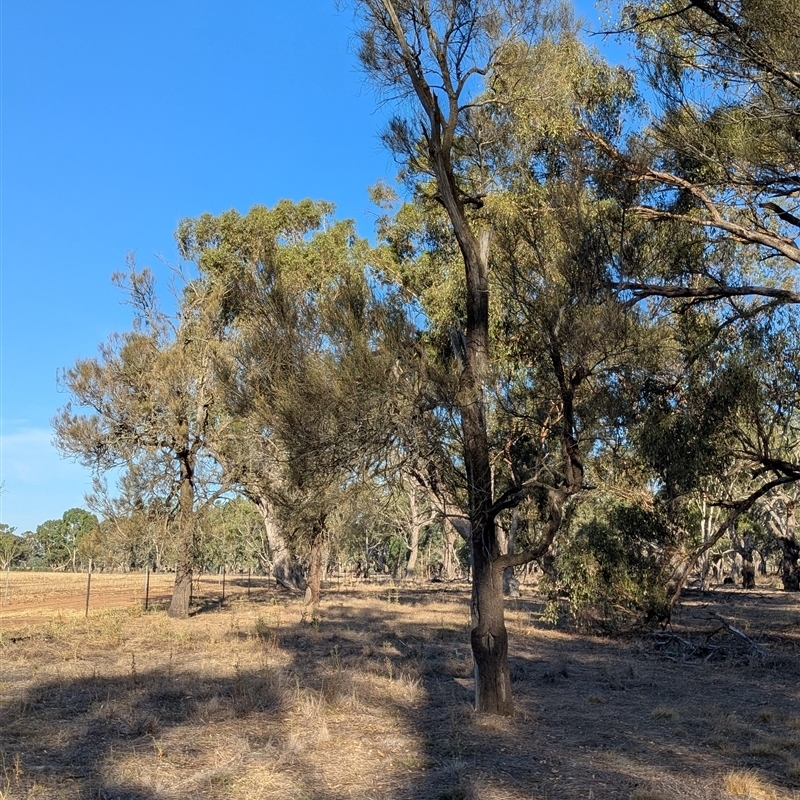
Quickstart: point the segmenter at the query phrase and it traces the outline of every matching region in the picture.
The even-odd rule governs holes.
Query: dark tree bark
[[[491,559],[476,555],[477,548],[473,547],[472,618],[471,644],[475,666],[475,707],[478,712],[506,715],[512,714],[514,709],[507,658],[508,650],[508,639],[504,616],[502,568],[497,568]]]
[[[182,619],[188,617],[192,593],[193,570],[191,564],[185,558],[180,557],[176,567],[176,573],[171,600],[167,612],[168,616]]]
[[[782,561],[781,565],[782,571],[781,577],[784,591],[800,591],[800,564],[797,563],[800,558],[800,546],[794,538],[784,537],[779,537],[779,541],[782,553]]]
[[[463,346],[454,348],[460,374],[456,402],[460,417],[463,462],[466,471],[472,568],[471,641],[475,667],[475,705],[478,712],[507,715],[514,711],[507,659],[508,640],[503,611],[503,569],[531,559],[502,556],[507,562],[500,564],[491,468],[491,456],[485,409],[485,383],[489,376],[489,255],[491,231],[472,211],[483,205],[460,185],[459,167],[454,164],[459,124],[465,119],[469,78],[487,73],[502,43],[494,40],[494,17],[482,3],[377,0],[360,0],[366,22],[362,35],[361,60],[379,84],[389,88],[393,96],[414,96],[419,108],[414,120],[394,121],[389,140],[413,171],[431,177],[435,183],[437,200],[445,210],[462,259],[465,278],[464,306],[466,317]],[[496,10],[498,17],[504,9],[515,18],[506,20],[517,36],[535,15],[534,5],[522,3]]]
[[[465,47],[464,42],[439,38],[426,3],[420,5],[418,23],[414,22],[415,12],[395,5],[391,0],[369,0],[365,4],[373,24],[380,32],[386,45],[386,54],[406,76],[403,80],[414,93],[421,106],[422,134],[428,167],[436,183],[439,201],[447,213],[463,260],[466,282],[466,347],[461,359],[461,370],[457,402],[460,413],[464,460],[467,474],[473,575],[471,639],[476,673],[476,709],[481,712],[507,715],[513,711],[507,656],[507,636],[503,612],[502,577],[493,566],[498,554],[493,505],[489,442],[487,431],[483,383],[488,373],[489,330],[489,295],[488,264],[490,233],[488,229],[474,230],[465,208],[464,195],[459,189],[452,159],[457,126],[460,118],[464,76],[451,74],[453,54],[450,48]],[[443,82],[439,94],[431,87],[418,53],[427,47]],[[465,21],[455,19],[462,12],[454,6],[449,12],[450,35]],[[398,10],[407,15],[412,27],[410,44]],[[362,53],[365,63],[371,64],[366,49]]]
[[[745,535],[742,541],[734,544],[735,551],[742,559],[742,588],[748,590],[756,588],[755,575],[755,565],[753,559],[753,553],[755,548],[749,535]]]
[[[742,578],[742,588],[748,590],[756,588],[755,575],[755,567],[751,557],[750,559],[743,559]]]

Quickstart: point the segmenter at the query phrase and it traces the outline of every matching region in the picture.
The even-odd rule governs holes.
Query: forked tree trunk
[[[412,481],[408,486],[410,534],[409,543],[409,554],[405,569],[405,579],[410,581],[414,578],[419,552],[419,545],[422,532],[433,520],[429,510],[425,508],[421,502],[421,491]]]
[[[294,557],[277,525],[271,503],[263,498],[257,498],[256,504],[261,514],[265,529],[265,533],[272,563],[272,574],[278,584],[291,591],[300,592],[305,590],[305,582],[301,568]]]

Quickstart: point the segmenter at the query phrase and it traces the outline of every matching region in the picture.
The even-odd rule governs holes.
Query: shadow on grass
[[[194,794],[198,798],[260,797],[293,800],[341,800],[352,797],[394,800],[526,800],[576,800],[580,798],[726,798],[720,783],[733,768],[755,770],[785,798],[800,784],[793,754],[800,743],[800,708],[796,660],[790,669],[758,663],[712,664],[664,659],[645,641],[597,639],[549,630],[535,622],[536,605],[523,600],[510,607],[511,670],[518,711],[513,719],[479,718],[472,711],[471,659],[468,648],[465,592],[398,589],[365,599],[357,589],[328,594],[321,619],[285,624],[269,619],[275,601],[263,602],[263,615],[243,626],[221,625],[219,637],[249,649],[259,665],[236,666],[220,677],[202,665],[203,651],[177,668],[165,652],[160,666],[139,671],[133,659],[126,674],[57,679],[36,683],[0,708],[1,789],[9,797],[158,800]]]

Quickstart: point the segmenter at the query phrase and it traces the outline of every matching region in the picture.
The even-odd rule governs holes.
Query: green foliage
[[[196,538],[196,565],[206,571],[212,571],[221,567],[240,569],[252,568],[258,566],[264,522],[254,504],[242,497],[209,506],[198,519],[198,534]]]
[[[20,563],[25,559],[27,552],[27,548],[25,539],[14,534],[16,529],[4,523],[0,523],[0,570],[6,570]]]
[[[563,548],[557,554],[547,581],[551,597],[549,613],[551,619],[556,618],[564,601],[569,613],[580,625],[608,630],[621,630],[635,625],[668,619],[669,603],[667,588],[676,541],[674,532],[659,513],[639,506],[609,500],[607,507],[600,506],[597,500],[592,505],[592,513],[584,512],[584,522],[576,521],[575,530]]]
[[[58,570],[69,569],[76,571],[80,568],[87,568],[98,547],[99,523],[97,517],[84,509],[74,508],[65,512],[61,519],[47,521],[38,526],[34,535],[37,553],[34,563],[45,568]]]
[[[673,497],[687,493],[695,488],[702,477],[721,473],[731,457],[727,437],[729,422],[736,412],[739,399],[748,389],[748,376],[737,370],[728,370],[710,378],[708,383],[693,386],[676,397],[654,396],[643,416],[639,437],[639,445],[645,458],[660,477],[668,496]]]
[[[794,286],[794,280],[786,268],[800,262],[800,250],[794,245],[800,223],[796,215],[797,165],[800,154],[800,124],[797,109],[800,102],[800,10],[795,0],[692,0],[688,4],[677,0],[635,0],[624,4],[623,19],[636,41],[643,72],[648,75],[654,122],[638,133],[630,152],[638,177],[644,174],[640,165],[648,159],[660,173],[648,186],[641,186],[648,208],[678,215],[685,231],[696,221],[732,236],[704,235],[712,251],[718,246],[727,251],[732,239],[754,245],[772,256],[780,255],[768,265],[771,286]],[[688,270],[702,279],[710,277],[701,269]],[[666,221],[668,217],[654,213],[651,218]]]
[[[335,221],[331,203],[304,200],[183,220],[176,234],[180,255],[197,266],[174,320],[157,310],[150,272],[133,270],[123,281],[138,312],[132,331],[111,338],[98,358],[81,360],[61,378],[86,416],[66,407],[54,422],[61,448],[98,472],[124,466],[120,501],[100,527],[73,510],[40,526],[34,538],[40,564],[74,568],[102,556],[125,565],[175,561],[174,540],[191,534],[192,559],[206,567],[266,562],[265,519],[302,558],[321,528],[329,551],[364,568],[401,572],[411,545],[403,505],[390,499],[396,463],[452,508],[476,508],[475,453],[485,465],[480,502],[500,500],[501,515],[518,506],[518,551],[557,541],[550,588],[580,622],[618,627],[668,614],[667,583],[679,545],[697,550],[710,535],[691,499],[732,502],[764,476],[797,474],[797,315],[783,308],[759,324],[757,311],[772,311],[795,281],[788,269],[799,224],[791,211],[798,192],[798,11],[794,0],[641,0],[625,9],[661,105],[642,127],[632,71],[612,67],[580,40],[568,7],[541,3],[395,3],[415,55],[408,64],[384,2],[362,0],[361,60],[381,88],[411,98],[424,83],[423,109],[391,122],[385,138],[398,156],[411,197],[403,205],[385,184],[374,188],[382,245],[373,249],[348,221]],[[768,547],[755,511],[739,521],[739,532]],[[724,290],[756,285],[772,290],[755,302],[744,289],[716,305]],[[437,547],[443,535],[438,520],[424,534]],[[480,407],[472,433],[467,437],[462,421]],[[225,490],[242,492],[249,500],[219,501]]]

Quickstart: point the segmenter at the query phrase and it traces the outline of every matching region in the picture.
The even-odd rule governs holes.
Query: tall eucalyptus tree
[[[195,288],[203,294],[205,312],[213,318],[225,346],[216,353],[215,369],[221,397],[232,422],[214,442],[214,453],[232,482],[258,506],[264,518],[276,579],[291,589],[305,588],[295,559],[301,552],[310,559],[309,583],[315,600],[318,595],[321,548],[326,535],[326,520],[335,506],[339,489],[369,467],[392,437],[392,381],[414,334],[390,287],[380,290],[369,271],[370,247],[356,236],[351,222],[331,222],[332,206],[326,203],[283,201],[271,210],[257,205],[244,215],[234,211],[182,221],[177,235],[182,256],[196,262],[200,275]]]
[[[503,574],[505,569],[544,555],[561,526],[571,500],[585,488],[585,447],[591,435],[585,400],[604,380],[597,377],[618,358],[613,340],[624,350],[629,336],[599,279],[607,252],[590,246],[594,212],[582,216],[593,200],[580,194],[591,187],[586,170],[580,171],[579,120],[584,107],[594,123],[617,116],[627,89],[624,82],[577,42],[569,15],[542,2],[453,2],[446,0],[362,0],[356,4],[360,22],[360,60],[378,88],[407,112],[391,121],[384,138],[401,162],[402,174],[414,193],[415,208],[403,210],[384,230],[397,258],[397,276],[428,314],[427,339],[450,373],[439,376],[439,429],[451,415],[459,427],[449,438],[457,447],[436,452],[436,467],[417,469],[425,485],[447,484],[443,500],[449,507],[463,490],[468,512],[459,521],[471,543],[473,585],[471,641],[476,670],[476,708],[483,713],[509,714],[514,709],[507,660],[508,640],[503,613]],[[536,496],[536,534],[518,553],[505,552],[497,521],[525,498]],[[609,344],[607,355],[590,352],[603,339]]]

